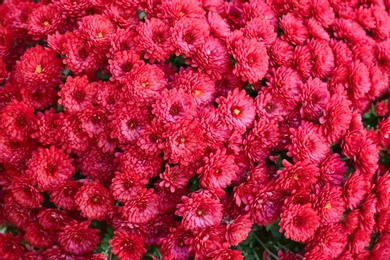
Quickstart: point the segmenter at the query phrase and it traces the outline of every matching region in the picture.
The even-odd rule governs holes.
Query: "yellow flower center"
[[[98,38],[103,38],[103,33],[101,32],[98,33]]]
[[[201,93],[201,91],[199,90],[195,90],[194,93],[195,98],[196,97],[200,95]]]
[[[43,23],[46,28],[49,24],[49,21],[46,21]]]
[[[198,209],[196,213],[197,213],[198,216],[201,216],[203,213],[204,212],[200,209]]]
[[[295,181],[298,181],[299,179],[297,175],[294,175],[293,178]]]
[[[181,143],[184,143],[186,141],[185,138],[181,137],[180,140]]]
[[[142,85],[143,88],[147,88],[145,87],[150,83],[146,82],[143,82]]]
[[[235,115],[238,115],[242,112],[240,110],[236,108],[236,109],[233,110],[233,111]]]
[[[330,203],[328,203],[325,205],[325,209],[330,210],[332,207]]]
[[[179,14],[180,17],[182,17],[186,14],[182,11],[180,11]]]
[[[38,74],[40,74],[42,71],[42,66],[41,65],[37,65],[35,69],[35,73]]]

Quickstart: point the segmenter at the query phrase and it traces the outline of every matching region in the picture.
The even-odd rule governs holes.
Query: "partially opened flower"
[[[142,255],[147,252],[144,246],[144,242],[143,238],[138,235],[134,235],[123,232],[116,231],[113,238],[109,242],[112,248],[112,252],[120,259],[141,259]]]

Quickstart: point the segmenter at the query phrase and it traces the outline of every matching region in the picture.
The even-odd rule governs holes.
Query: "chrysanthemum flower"
[[[110,57],[113,57],[116,53],[121,52],[132,51],[130,52],[140,53],[139,46],[138,34],[135,29],[130,27],[126,29],[124,29],[118,28],[116,33],[113,37],[111,42],[110,53]]]
[[[12,194],[15,200],[21,205],[27,208],[38,208],[43,201],[43,197],[41,193],[34,186],[35,180],[31,177],[33,176],[22,175],[22,176],[14,178],[12,181],[11,187]]]
[[[194,53],[190,58],[186,60],[186,63],[191,65],[193,67],[197,67],[199,71],[207,74],[216,79],[222,79],[222,75],[228,72],[230,60],[228,54],[227,50],[224,44],[219,40],[215,38],[210,36],[207,40],[196,49]]]
[[[141,259],[143,254],[147,252],[144,246],[144,239],[138,235],[134,235],[123,232],[116,231],[113,238],[109,242],[111,246],[112,253],[116,255],[120,259],[135,259],[133,260]]]
[[[344,176],[346,172],[347,168],[346,164],[341,159],[339,154],[337,153],[333,153],[327,157],[321,162],[319,166],[320,170],[320,181],[324,184],[328,183],[336,186],[340,186],[344,181]]]
[[[267,88],[262,89],[262,91],[258,93],[258,95],[255,99],[256,112],[259,117],[259,118],[264,117],[266,117],[274,119],[278,121],[281,121],[283,117],[286,113],[288,111],[285,111],[281,98],[279,95],[272,93],[269,88],[265,87]]]
[[[299,242],[303,243],[313,236],[320,224],[318,214],[312,209],[310,204],[306,204],[304,205],[292,205],[281,214],[281,220],[279,224],[280,226],[280,231],[283,232],[286,237]]]
[[[226,142],[230,137],[232,132],[223,118],[223,116],[218,114],[215,108],[206,108],[200,111],[200,120],[201,126],[200,126],[204,133],[204,141],[209,147],[218,148],[222,148],[222,144]]]
[[[45,248],[52,247],[56,242],[54,237],[50,231],[44,229],[40,224],[36,223],[31,223],[30,225],[25,228],[25,233],[23,237],[29,244],[37,248]]]
[[[52,0],[53,4],[57,6],[57,7],[61,12],[61,14],[65,17],[80,17],[85,15],[87,11],[91,6],[91,5],[90,1],[86,0],[79,0],[75,2],[70,0]]]
[[[306,82],[302,87],[301,97],[300,98],[302,101],[302,106],[300,110],[302,116],[304,116],[310,120],[314,120],[319,118],[325,107],[326,101],[330,95],[327,89],[327,84],[322,82],[319,78],[309,78]]]
[[[173,27],[171,27],[172,39],[172,43],[176,50],[176,54],[178,57],[181,53],[185,57],[189,57],[195,50],[198,47],[205,42],[210,33],[207,22],[203,17],[203,19],[189,18],[183,18],[174,22]]]
[[[145,21],[145,23],[141,23],[137,28],[139,36],[140,48],[146,51],[145,58],[149,59],[153,62],[155,60],[164,60],[169,57],[173,49],[171,42],[171,38],[170,29],[169,25],[163,21],[155,18],[151,18],[150,20]]]
[[[345,210],[345,203],[342,197],[343,192],[341,188],[333,186],[325,185],[321,190],[317,196],[313,200],[313,207],[316,211],[319,217],[322,224],[327,224],[337,222],[339,221],[342,215]]]
[[[222,219],[222,215],[221,211],[223,206],[216,200],[212,198],[208,197],[204,194],[198,193],[194,193],[189,197],[182,197],[183,204],[178,204],[175,214],[183,217],[182,224],[184,228],[191,230],[195,230],[204,229],[211,226],[218,225]]]
[[[163,135],[164,138],[166,138],[166,143],[161,144],[160,148],[164,151],[164,159],[168,159],[169,163],[181,163],[184,167],[200,158],[203,153],[205,149],[205,145],[203,141],[203,133],[200,127],[198,120],[194,119],[184,119],[178,121],[170,126],[167,130]]]
[[[379,141],[381,146],[385,148],[386,148],[390,147],[390,118],[386,119],[379,120],[377,128],[378,130]]]
[[[86,40],[91,50],[95,52],[99,57],[104,57],[109,50],[112,38],[116,31],[116,27],[114,23],[105,15],[96,14],[83,17],[78,24],[79,26],[79,30],[78,32],[82,38]]]
[[[226,149],[218,149],[215,153],[211,153],[207,156],[203,157],[203,165],[198,169],[197,173],[200,174],[200,183],[204,188],[221,189],[225,188],[230,185],[232,181],[236,179],[237,175],[236,174],[239,168],[235,163],[235,156],[227,154]]]
[[[68,258],[73,258],[77,257],[75,255],[65,251],[62,249],[58,247],[56,248],[49,248],[43,252],[44,259],[47,260],[55,260],[59,258],[60,257],[65,259]]]
[[[302,86],[302,80],[298,72],[290,68],[283,66],[277,69],[272,69],[271,73],[267,75],[267,80],[268,80],[267,84],[271,89],[272,92],[278,94],[282,99],[284,106],[285,104],[285,109],[290,109],[294,108],[296,104],[299,100]]]
[[[195,105],[194,100],[189,94],[185,94],[182,89],[172,88],[174,89],[162,91],[157,97],[156,101],[154,105],[152,105],[153,109],[152,112],[156,117],[160,121],[164,123],[173,123],[185,118],[195,115]]]
[[[68,77],[65,84],[61,86],[61,89],[58,94],[59,94],[60,98],[58,102],[59,104],[64,106],[65,111],[71,113],[80,112],[89,105],[92,104],[96,91],[94,84],[89,84],[88,77],[85,75],[81,77]]]
[[[66,56],[65,57],[62,62],[66,65],[67,69],[71,70],[75,75],[81,75],[82,73],[94,71],[98,69],[98,59],[96,55],[89,46],[86,40],[78,37],[73,34],[68,36],[63,45],[63,49],[62,53]]]
[[[145,178],[149,179],[157,176],[160,172],[161,165],[163,160],[157,155],[159,154],[149,155],[139,148],[135,146],[136,147],[127,147],[123,153],[118,153],[114,155],[118,157],[118,170],[122,172],[133,172],[141,178]]]
[[[287,146],[288,150],[287,155],[289,156],[293,156],[294,161],[298,161],[306,159],[314,163],[318,163],[324,159],[330,153],[328,144],[325,140],[325,137],[322,136],[319,131],[319,127],[311,123],[306,122],[302,122],[301,126],[298,127],[298,129],[290,129],[291,135],[291,139],[292,143]]]
[[[133,172],[126,171],[126,172],[115,172],[115,178],[112,179],[112,183],[110,187],[112,193],[115,199],[120,201],[123,203],[129,201],[140,193],[148,182],[148,179],[142,177],[144,176],[139,176]]]
[[[161,182],[159,182],[159,186],[167,188],[173,193],[174,193],[176,189],[181,189],[185,188],[189,179],[186,172],[183,168],[183,167],[178,166],[174,166],[172,167],[168,165],[170,164],[166,164],[165,167],[165,171],[161,174],[160,175]]]
[[[272,183],[266,185],[259,185],[259,187],[255,194],[251,197],[249,197],[249,204],[250,208],[251,216],[253,220],[256,224],[264,226],[276,220],[282,210],[283,203],[284,197],[281,191],[276,189],[274,184]]]
[[[212,257],[212,259],[219,260],[229,259],[234,260],[240,260],[244,259],[244,256],[243,256],[241,251],[239,250],[227,249],[219,249],[219,250],[212,252],[209,255],[208,253],[208,257]]]
[[[170,22],[171,22],[185,18],[201,18],[205,16],[205,12],[202,7],[200,2],[196,0],[182,1],[184,0],[167,0],[162,2],[161,9],[161,13],[163,18]]]
[[[137,13],[137,6],[134,5],[137,4],[138,0],[136,1],[128,1],[118,0],[120,1],[115,1],[115,3],[109,4],[102,10],[104,14],[108,16],[117,26],[117,28],[125,28],[123,29],[139,27],[140,21],[139,17]],[[130,4],[131,6],[128,5]]]
[[[266,117],[262,117],[255,122],[254,126],[244,140],[243,144],[245,153],[250,159],[258,163],[263,163],[270,153],[271,149],[275,148],[276,145],[279,140],[279,133],[278,124],[275,120],[271,119],[267,119]]]
[[[253,99],[246,95],[246,93],[244,90],[240,91],[236,88],[234,91],[230,92],[226,98],[222,97],[217,98],[218,107],[217,112],[224,117],[230,128],[237,130],[240,132],[245,132],[245,130],[251,126],[255,118],[256,113],[254,104]]]
[[[313,69],[312,56],[311,51],[308,45],[305,45],[301,46],[297,46],[294,50],[293,57],[294,69],[298,72],[301,77],[305,79],[309,78],[312,74]]]
[[[82,186],[75,195],[75,202],[81,215],[89,219],[103,220],[107,215],[111,209],[113,205],[112,205],[114,201],[112,197],[110,192],[102,185],[97,181],[95,181],[90,183],[86,182]]]
[[[287,160],[283,160],[282,165],[283,163],[284,169],[277,171],[279,177],[277,181],[278,185],[284,190],[289,192],[295,189],[296,190],[307,189],[311,185],[316,183],[319,177],[319,170],[317,166],[308,160],[299,161],[294,164],[290,164]]]
[[[150,124],[146,125],[145,128],[140,130],[140,135],[138,139],[137,144],[146,154],[155,155],[159,155],[161,151],[160,147],[159,149],[159,144],[163,142],[162,139],[163,128],[161,124],[160,124],[155,120],[153,120]]]
[[[34,46],[36,47],[31,48],[24,52],[20,59],[16,64],[17,81],[24,85],[26,89],[32,92],[36,91],[39,88],[43,94],[47,88],[53,87],[60,83],[61,71],[62,63],[60,59],[56,57],[56,53],[49,49],[45,49],[39,45]]]
[[[103,107],[99,106],[95,106],[89,105],[79,114],[80,118],[81,124],[82,129],[87,133],[90,138],[99,136],[102,133],[106,131],[107,127],[107,122],[108,122],[106,110]]]
[[[189,246],[184,242],[193,235],[192,234],[191,231],[184,229],[181,225],[177,228],[171,228],[169,234],[165,237],[160,239],[158,243],[160,247],[160,251],[163,257],[174,260],[186,260],[190,257],[190,253]]]
[[[204,229],[202,229],[191,237],[186,240],[185,243],[190,245],[190,250],[195,252],[195,259],[197,260],[206,259],[212,253],[218,250],[223,249],[228,249],[228,244],[223,236],[225,231],[224,226],[220,225],[215,225]]]
[[[289,14],[284,15],[281,20],[280,22],[280,26],[284,33],[282,37],[286,40],[295,45],[304,45],[304,44],[308,38],[308,31],[306,27],[303,23],[303,20],[295,15],[291,13],[287,13]]]
[[[127,97],[138,102],[149,104],[156,100],[157,96],[166,88],[167,80],[163,71],[156,65],[144,64],[146,65],[136,67],[134,66],[126,80],[125,97]]]
[[[38,88],[35,92],[31,92],[25,88],[23,86],[20,90],[22,97],[24,103],[30,106],[33,106],[34,108],[43,110],[49,106],[50,106],[54,105],[57,99],[57,91],[53,88],[47,88],[44,93]]]
[[[125,219],[130,222],[139,224],[146,223],[155,218],[158,214],[158,198],[157,194],[155,194],[153,189],[147,189],[145,188],[140,191],[136,195],[126,202],[124,206],[119,209]]]
[[[292,67],[294,53],[293,52],[293,46],[286,41],[281,39],[282,38],[277,38],[273,45],[268,49],[268,53],[270,65],[275,66],[275,65],[280,66]]]
[[[132,51],[121,51],[115,53],[112,58],[108,60],[109,66],[108,64],[108,69],[109,69],[112,75],[110,79],[112,81],[116,81],[120,83],[121,84],[126,84],[128,81],[128,76],[132,70],[132,69],[145,64],[140,58],[139,54],[136,53]]]
[[[19,102],[14,100],[3,108],[0,112],[1,128],[4,133],[9,136],[10,139],[16,142],[26,140],[29,136],[35,125],[36,119],[33,113],[34,112],[34,108],[25,104],[24,102]]]
[[[390,188],[390,173],[385,171],[384,175],[379,178],[376,183],[374,192],[375,192],[376,197],[378,198],[377,206],[377,210],[379,213],[379,211],[387,209],[390,202],[390,192],[389,194]]]
[[[233,56],[236,62],[235,67],[233,71],[234,74],[241,77],[243,81],[247,81],[252,84],[262,79],[265,75],[268,69],[268,56],[265,48],[262,42],[260,42],[253,38],[249,39],[244,37],[244,38],[238,40],[234,43]]]
[[[115,157],[113,153],[102,153],[100,149],[95,147],[90,149],[83,154],[76,160],[77,164],[76,169],[80,171],[80,174],[85,176],[90,179],[98,180],[102,183],[109,183],[113,177],[117,165],[113,162]]]
[[[237,245],[246,239],[252,227],[253,221],[249,219],[249,215],[241,215],[236,218],[228,222],[227,221],[225,239],[226,237],[227,242],[233,246]]]
[[[68,216],[66,211],[57,210],[57,209],[46,208],[40,212],[37,217],[38,217],[39,224],[46,230],[53,231],[58,231],[73,219],[69,216]]]
[[[148,111],[139,107],[138,104],[132,101],[128,101],[125,105],[117,108],[112,116],[109,117],[110,122],[110,126],[112,130],[110,136],[117,139],[119,143],[125,144],[130,143],[137,140],[140,134],[140,130],[144,128],[148,121]]]
[[[53,146],[49,148],[40,148],[32,154],[32,158],[27,162],[27,169],[26,173],[33,177],[36,181],[40,190],[45,191],[49,189],[53,185],[61,181],[66,180],[71,178],[74,173],[74,168],[72,164],[72,160],[61,150]]]
[[[63,230],[58,233],[58,241],[62,248],[68,252],[78,255],[79,254],[84,254],[90,252],[96,248],[100,241],[100,234],[99,236],[100,231],[98,229],[90,228],[89,229],[90,221],[87,221],[79,223],[77,221],[73,221],[61,229]]]
[[[325,225],[319,227],[312,240],[309,241],[307,245],[308,250],[311,249],[317,251],[330,257],[337,258],[344,250],[348,242],[348,238],[347,234],[339,223],[333,223],[335,224]]]
[[[5,259],[14,260],[20,260],[23,252],[20,243],[19,239],[15,237],[10,233],[5,234],[1,233],[0,234],[0,252],[3,258]]]
[[[273,45],[277,38],[276,32],[274,27],[263,17],[258,17],[252,19],[248,22],[246,24],[244,28],[243,27],[244,34],[246,37],[250,39],[255,38],[258,42],[262,42],[266,48],[270,47]]]
[[[172,80],[171,84],[171,88],[183,89],[185,93],[193,97],[196,105],[200,105],[204,106],[209,105],[214,101],[215,97],[215,81],[207,75],[203,73],[200,73],[195,70],[189,68],[181,71],[177,74],[175,74]]]
[[[308,30],[309,36],[311,38],[315,38],[321,40],[328,41],[329,43],[330,39],[330,35],[328,33],[315,18],[312,17],[308,19],[305,24]]]
[[[26,228],[30,223],[36,222],[36,216],[32,210],[26,208],[26,207],[22,206],[14,200],[12,196],[5,196],[4,199],[4,208],[3,212],[4,216],[7,221],[7,222],[16,227],[22,229]]]
[[[327,41],[318,40],[314,39],[309,42],[308,45],[311,51],[313,64],[312,76],[320,78],[322,80],[328,79],[332,72],[335,66],[334,57],[332,50]]]
[[[354,209],[362,201],[369,190],[369,185],[368,181],[361,173],[357,172],[355,172],[348,176],[348,177],[344,185],[344,191],[343,195],[346,202],[346,206],[351,209]]]
[[[32,35],[33,40],[45,39],[48,35],[53,33],[57,31],[61,25],[63,21],[61,17],[61,13],[54,4],[48,4],[46,5],[41,5],[33,9],[31,13],[30,13],[26,22],[26,27],[30,35]]]

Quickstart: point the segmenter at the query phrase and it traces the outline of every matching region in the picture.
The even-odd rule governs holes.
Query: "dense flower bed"
[[[0,0],[0,229],[0,259],[192,259],[301,259],[390,260],[390,125],[388,100],[390,72],[390,0],[86,0]]]

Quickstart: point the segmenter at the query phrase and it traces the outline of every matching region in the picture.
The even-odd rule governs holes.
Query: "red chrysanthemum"
[[[204,229],[211,226],[218,225],[222,219],[222,205],[216,200],[204,194],[200,193],[194,193],[189,197],[182,197],[183,204],[178,204],[175,214],[183,217],[182,224],[184,228],[191,230],[199,230]]]
[[[324,40],[320,40],[314,39],[309,42],[308,45],[311,51],[311,55],[313,64],[312,76],[320,78],[321,80],[325,80],[329,78],[335,66],[334,55],[330,46],[329,45],[328,41]]]
[[[111,43],[112,38],[116,31],[116,27],[114,23],[105,15],[96,14],[83,17],[78,24],[79,26],[79,33],[81,37],[86,40],[91,50],[95,52],[98,57],[104,57],[109,50]]]
[[[60,59],[56,57],[56,53],[49,49],[45,49],[39,45],[37,45],[34,47],[29,49],[23,53],[16,65],[17,81],[24,85],[26,89],[32,92],[36,91],[39,88],[43,94],[47,88],[53,87],[60,83],[61,71],[62,63]]]
[[[161,182],[159,182],[159,186],[167,188],[173,193],[174,193],[176,189],[181,189],[185,188],[189,179],[188,175],[187,177],[187,173],[183,168],[183,167],[178,166],[174,166],[172,167],[168,165],[170,164],[166,164],[165,167],[165,171],[161,174],[160,175]]]
[[[237,175],[236,174],[239,168],[235,163],[235,156],[227,154],[226,149],[218,149],[215,153],[211,153],[207,156],[203,157],[203,166],[198,169],[197,172],[200,176],[200,183],[203,188],[212,189],[223,189],[230,185],[232,181],[236,179]]]
[[[41,211],[38,215],[38,219],[39,223],[45,230],[54,231],[58,231],[73,219],[67,215],[66,211],[56,210],[58,209],[45,208],[45,209]]]
[[[346,172],[347,168],[346,164],[341,159],[339,154],[337,153],[333,153],[327,157],[321,162],[319,166],[320,170],[320,181],[324,184],[328,183],[336,186],[340,186],[344,181],[344,176]]]
[[[163,71],[156,65],[145,64],[145,65],[137,67],[134,66],[126,80],[125,97],[127,97],[138,102],[143,102],[147,104],[153,103],[161,92],[166,88],[167,80]]]
[[[83,72],[86,73],[97,70],[98,66],[98,59],[96,55],[89,46],[86,40],[78,37],[72,33],[66,40],[63,45],[63,49],[62,53],[66,56],[65,57],[62,62],[66,65],[67,69],[71,70],[75,75],[81,75]]]
[[[291,135],[291,139],[292,143],[287,146],[288,150],[287,155],[292,157],[293,155],[294,161],[298,161],[307,159],[314,163],[318,163],[324,159],[330,153],[329,146],[324,137],[320,134],[319,127],[312,123],[304,122],[296,129],[290,129]]]
[[[260,185],[254,194],[249,197],[249,203],[251,215],[253,220],[256,224],[264,226],[271,223],[277,219],[282,209],[284,197],[282,192],[280,190],[276,189],[274,184],[272,183],[266,185]]]
[[[181,70],[178,74],[174,75],[171,83],[171,87],[184,90],[185,93],[193,97],[195,104],[199,106],[200,105],[204,106],[212,104],[215,98],[215,81],[207,75],[203,73],[200,73],[195,70],[188,68],[190,69]]]
[[[216,79],[223,79],[222,75],[228,72],[230,60],[228,54],[227,50],[224,44],[219,40],[215,38],[210,36],[205,42],[196,49],[194,54],[185,62],[193,67],[197,67],[199,71],[207,74]]]
[[[62,11],[61,12],[64,17],[80,17],[85,15],[87,11],[91,6],[91,1],[85,0],[77,0],[76,2],[71,0],[52,0],[53,4],[57,6],[57,8]]]
[[[25,228],[31,223],[36,222],[36,217],[33,211],[23,206],[22,206],[14,200],[12,196],[5,196],[4,199],[4,208],[3,212],[4,216],[7,221],[7,222],[16,227],[21,229]]]
[[[172,37],[171,41],[176,50],[176,55],[181,55],[181,54],[185,57],[189,57],[195,50],[198,47],[205,42],[210,33],[206,19],[186,18],[182,18],[174,23],[171,29]]]
[[[145,64],[140,58],[139,54],[132,51],[123,51],[119,52],[116,52],[111,59],[107,60],[109,64],[108,67],[112,75],[110,78],[111,81],[115,81],[123,84],[127,84],[131,86],[129,81],[128,76],[132,70],[136,68]],[[132,100],[133,98],[131,95],[130,97]]]
[[[348,177],[343,187],[344,191],[343,195],[346,202],[346,206],[351,209],[354,209],[362,201],[369,190],[369,185],[368,181],[361,173],[357,172],[355,172],[348,176]]]
[[[312,208],[310,204],[303,205],[292,205],[284,211],[281,215],[280,228],[280,232],[283,232],[286,237],[299,242],[303,243],[313,236],[320,224],[320,219],[316,213]]]
[[[112,130],[110,136],[117,139],[119,143],[125,144],[130,143],[137,140],[140,134],[140,130],[143,129],[148,122],[148,111],[145,109],[139,107],[139,104],[132,101],[128,101],[127,103],[115,110],[113,115],[109,117],[110,122],[110,126]]]
[[[275,65],[279,66],[283,66],[290,67],[292,66],[294,54],[293,51],[293,46],[286,41],[281,39],[282,38],[277,38],[275,42],[268,50],[269,59],[270,65],[275,66]]]
[[[113,238],[109,242],[111,246],[112,253],[116,255],[120,259],[135,259],[133,260],[141,259],[146,250],[144,246],[144,239],[138,235],[134,235],[130,234],[124,232],[116,231]]]
[[[113,205],[114,200],[111,195],[109,191],[97,181],[89,182],[85,182],[75,195],[75,202],[81,215],[89,219],[103,220],[107,215],[111,209]]]
[[[110,187],[112,193],[115,199],[120,201],[123,203],[129,201],[140,193],[148,182],[148,179],[144,178],[146,176],[140,176],[131,171],[124,172],[115,172],[115,178],[112,179],[112,183]]]
[[[49,190],[51,186],[64,180],[70,179],[75,172],[75,170],[72,164],[72,160],[61,150],[53,146],[49,148],[40,148],[34,152],[31,159],[27,163],[28,168],[26,173],[33,177],[36,181],[40,190],[43,191]]]
[[[9,136],[10,139],[16,142],[26,140],[29,136],[35,125],[36,120],[34,114],[33,115],[34,109],[32,106],[29,106],[23,102],[19,102],[14,100],[6,106],[0,110],[0,121],[2,122],[0,128],[5,134]]]
[[[266,117],[274,119],[278,121],[281,121],[283,117],[287,112],[284,108],[281,97],[280,96],[269,91],[271,89],[267,88],[263,88],[261,92],[259,92],[257,97],[255,99],[256,112],[259,117]]]
[[[106,110],[103,107],[99,106],[95,106],[89,105],[79,114],[80,118],[81,124],[82,129],[87,133],[90,138],[97,137],[101,134],[107,130],[107,122],[108,122]]]
[[[140,48],[146,51],[145,58],[150,59],[152,62],[156,60],[164,60],[169,57],[172,51],[173,47],[171,43],[171,39],[170,28],[168,24],[161,20],[156,18],[152,18],[149,20],[145,21],[145,23],[141,23],[137,28],[139,36]]]
[[[241,77],[243,81],[247,81],[252,84],[262,79],[265,75],[268,69],[268,57],[266,49],[262,43],[253,38],[252,39],[242,38],[234,42],[233,56],[236,62],[235,64],[235,68],[233,71],[234,74]]]
[[[98,245],[100,241],[100,234],[99,236],[100,231],[98,229],[90,228],[89,229],[90,221],[87,221],[79,223],[77,221],[73,221],[61,229],[63,230],[58,233],[58,241],[61,246],[65,251],[78,255],[84,254],[90,252],[95,249]]]
[[[310,120],[314,120],[319,118],[325,107],[326,101],[330,95],[327,89],[327,84],[322,82],[319,78],[309,78],[306,82],[302,87],[301,97],[300,98],[302,101],[302,106],[300,110],[302,116]]]
[[[271,23],[262,17],[256,17],[247,22],[243,30],[245,36],[250,39],[254,38],[259,42],[263,43],[266,48],[271,47],[275,42],[277,38],[276,36],[277,36],[275,29],[271,24]]]
[[[31,13],[30,13],[26,22],[26,28],[31,36],[32,35],[33,40],[37,40],[44,39],[49,35],[57,31],[61,25],[62,21],[61,14],[54,4],[48,4],[44,5],[41,5],[33,9]]]
[[[1,233],[0,234],[0,253],[2,258],[5,259],[13,260],[17,260],[21,259],[22,253],[23,252],[20,243],[19,239],[15,237],[10,233],[5,234]]]
[[[316,211],[319,217],[322,224],[328,224],[339,221],[342,215],[345,210],[345,203],[342,197],[342,189],[334,186],[326,185],[322,189],[316,197],[313,202],[313,207]]]
[[[389,148],[390,146],[390,120],[388,117],[387,119],[383,119],[378,121],[378,127],[377,125],[379,141],[381,146],[385,148]]]
[[[282,163],[285,168],[276,172],[279,176],[277,181],[278,185],[284,190],[288,192],[295,190],[300,190],[309,188],[311,185],[316,183],[319,177],[319,170],[317,166],[308,160],[299,161],[294,164],[289,163],[287,160],[283,160]]]
[[[228,222],[227,223],[226,228],[226,232],[225,237],[228,243],[232,245],[232,246],[236,246],[240,243],[246,239],[252,227],[253,221],[249,219],[249,215],[241,215],[236,218]]]
[[[162,2],[161,9],[161,13],[164,19],[168,20],[170,22],[186,18],[201,18],[205,16],[205,12],[202,7],[200,2],[196,0],[189,0],[185,1],[181,0],[167,0]]]
[[[222,115],[228,124],[230,128],[237,130],[240,132],[245,132],[246,129],[250,127],[254,120],[256,114],[253,99],[246,95],[246,93],[244,90],[240,91],[237,88],[233,91],[228,93],[228,97],[221,97],[217,98],[218,107],[217,112]]]
[[[227,259],[234,260],[243,260],[244,258],[241,251],[240,250],[226,249],[220,249],[218,250],[217,250],[208,254],[208,257],[212,257],[212,259],[219,260],[223,260]]]
[[[181,226],[177,228],[171,228],[169,234],[165,237],[160,239],[158,243],[160,247],[160,251],[163,257],[164,257],[168,260],[187,260],[190,255],[189,246],[184,242],[192,236],[191,230],[190,232]]]
[[[159,155],[161,151],[160,147],[159,149],[159,144],[162,143],[162,139],[163,127],[155,120],[153,120],[150,124],[146,125],[145,128],[140,130],[140,135],[138,139],[137,144],[146,154],[153,155]]]
[[[134,28],[128,27],[130,28],[124,29],[118,28],[116,33],[113,37],[111,43],[110,51],[110,55],[111,57],[115,55],[116,53],[120,52],[133,51],[131,52],[139,53],[140,51],[138,47],[139,43],[138,36],[138,34]]]
[[[36,223],[32,223],[27,227],[25,229],[24,239],[31,245],[37,248],[46,248],[51,247],[56,243],[55,238],[51,232],[44,229],[40,224]]]
[[[169,163],[181,163],[184,167],[200,158],[203,153],[205,149],[205,145],[203,141],[203,133],[200,127],[198,120],[194,119],[183,119],[171,125],[163,135],[166,139],[165,143],[161,144],[161,148],[164,152],[164,159],[168,159]]]
[[[308,32],[307,28],[304,24],[302,19],[291,13],[287,13],[289,14],[284,15],[281,20],[280,22],[280,26],[284,33],[283,36],[284,39],[295,45],[304,45],[306,41],[308,38]]]
[[[94,98],[96,92],[96,88],[93,84],[89,84],[88,77],[85,75],[81,77],[68,77],[65,84],[61,86],[61,90],[59,92],[60,99],[58,101],[59,104],[64,106],[64,111],[71,113],[80,112],[89,105],[91,105]]]
[[[157,194],[155,194],[153,189],[148,189],[144,188],[129,200],[125,204],[124,206],[120,208],[120,212],[122,212],[124,218],[130,222],[139,224],[146,223],[155,218],[158,214],[158,203],[159,199]]]
[[[12,194],[15,200],[21,205],[27,208],[38,208],[43,201],[43,197],[41,193],[38,191],[36,187],[34,187],[35,182],[32,176],[22,175],[22,176],[14,178],[12,181],[11,187]]]

